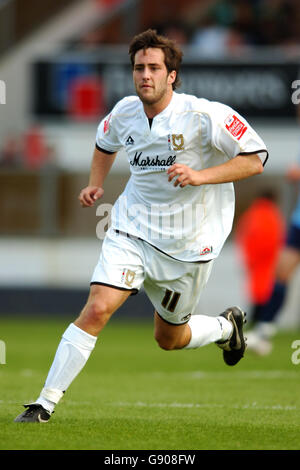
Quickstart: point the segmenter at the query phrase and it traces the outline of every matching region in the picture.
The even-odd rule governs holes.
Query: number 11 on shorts
[[[162,301],[161,305],[169,311],[172,312],[174,312],[178,302],[181,295],[181,294],[177,292],[173,292],[167,289],[166,289],[164,297]]]

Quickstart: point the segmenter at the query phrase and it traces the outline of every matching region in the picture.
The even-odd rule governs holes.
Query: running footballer
[[[123,98],[101,122],[97,131],[96,142],[88,185],[80,193],[79,200],[82,207],[92,207],[103,195],[103,184],[108,175],[118,151],[125,148],[131,175],[124,191],[115,203],[110,226],[103,242],[100,258],[96,265],[91,281],[90,293],[85,306],[77,318],[64,332],[43,388],[36,402],[24,406],[26,410],[16,418],[16,422],[47,422],[64,393],[84,366],[95,346],[98,336],[112,315],[132,294],[136,294],[143,286],[154,308],[155,339],[160,347],[166,350],[199,348],[214,342],[222,349],[224,362],[230,366],[237,364],[243,356],[246,348],[243,332],[245,313],[237,306],[225,308],[224,312],[215,316],[203,315],[198,309],[199,298],[209,278],[214,261],[218,256],[231,230],[234,214],[234,193],[233,182],[261,173],[268,156],[265,144],[244,118],[226,105],[175,91],[179,85],[179,75],[182,53],[174,42],[149,30],[134,37],[129,48],[136,95]]]

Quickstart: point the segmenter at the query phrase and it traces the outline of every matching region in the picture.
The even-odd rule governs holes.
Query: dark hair
[[[174,69],[176,72],[176,78],[172,86],[173,90],[180,86],[179,69],[181,64],[183,53],[174,41],[164,36],[157,34],[156,30],[148,29],[148,30],[137,35],[133,39],[130,44],[129,49],[129,53],[131,61],[132,67],[134,67],[135,55],[140,49],[156,48],[163,49],[165,59],[165,63],[168,73],[172,72]]]

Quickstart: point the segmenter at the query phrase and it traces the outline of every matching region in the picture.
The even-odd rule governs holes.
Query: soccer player
[[[246,314],[238,307],[230,307],[217,316],[200,315],[196,310],[200,295],[209,278],[213,263],[231,230],[234,212],[234,195],[233,182],[261,173],[268,153],[262,140],[245,120],[228,106],[174,91],[179,84],[179,70],[183,54],[173,41],[149,29],[133,38],[129,50],[137,96],[126,97],[117,103],[109,115],[99,124],[88,186],[81,191],[79,198],[82,207],[92,207],[103,195],[103,183],[119,150],[125,147],[131,171],[131,176],[124,191],[115,204],[111,219],[111,225],[103,242],[100,258],[91,280],[90,293],[86,304],[79,316],[64,332],[42,391],[35,402],[25,406],[26,410],[16,418],[17,422],[46,422],[66,390],[84,366],[94,347],[99,334],[115,311],[133,294],[143,286],[154,307],[155,338],[161,348],[168,350],[198,348],[213,342],[222,348],[225,363],[233,367],[243,356],[245,349],[243,330]]]

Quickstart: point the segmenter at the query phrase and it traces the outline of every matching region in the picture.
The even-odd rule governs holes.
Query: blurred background
[[[244,267],[237,252],[234,235],[239,218],[263,189],[272,189],[287,223],[297,197],[297,187],[287,182],[285,175],[288,166],[297,161],[300,154],[300,129],[297,114],[295,81],[300,78],[300,3],[295,0],[43,0],[0,0],[0,315],[27,314],[78,314],[85,301],[91,276],[101,248],[101,242],[96,235],[96,226],[100,219],[95,209],[81,210],[76,197],[87,182],[98,123],[120,98],[134,93],[128,54],[128,44],[134,35],[150,27],[176,40],[184,50],[184,61],[181,74],[182,86],[178,91],[226,103],[241,113],[254,127],[266,143],[270,155],[264,174],[236,184],[236,215],[233,232],[215,266],[210,282],[201,301],[202,313],[215,314],[232,304],[249,305]],[[113,203],[125,185],[129,175],[126,157],[120,152],[104,187],[105,193],[102,202]],[[288,300],[280,316],[281,326],[292,327],[300,326],[299,303],[299,276],[298,271],[292,283]],[[122,309],[123,315],[152,318],[152,308],[142,292],[128,301]]]

